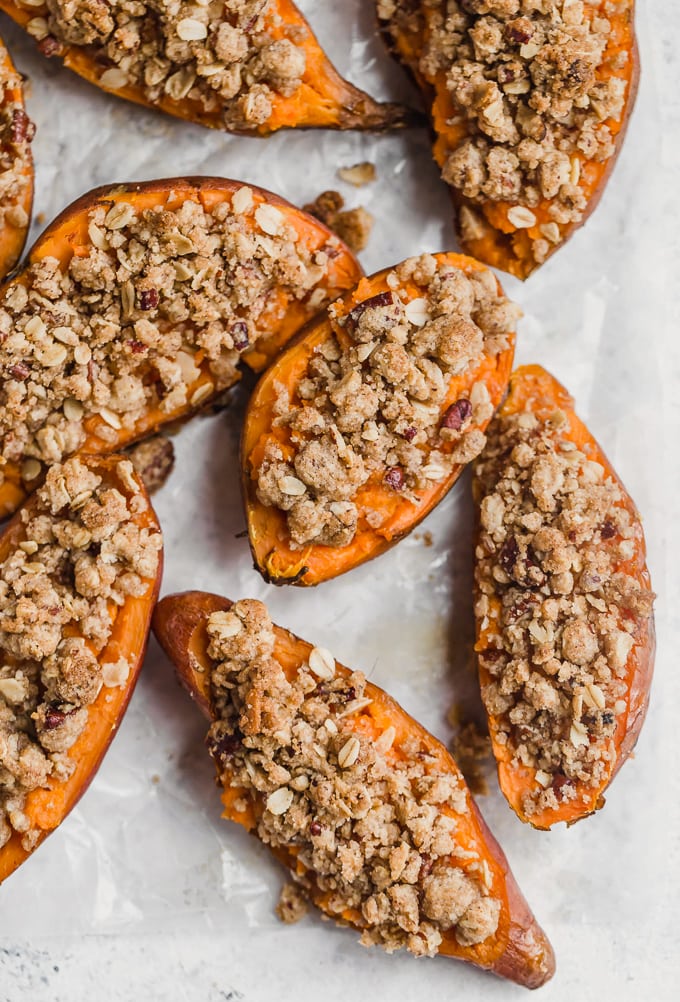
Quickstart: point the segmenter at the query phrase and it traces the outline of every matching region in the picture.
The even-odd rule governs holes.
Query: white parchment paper
[[[296,927],[283,928],[272,912],[284,875],[257,841],[220,819],[220,802],[203,742],[205,725],[154,642],[120,733],[86,796],[57,832],[0,890],[0,999],[302,999],[446,999],[457,993],[471,1001],[520,997],[523,991],[448,960],[422,961],[361,950],[353,932],[336,929],[312,914]],[[653,183],[654,173],[669,151],[661,142],[657,51],[643,8],[638,15],[644,65],[641,91],[624,151],[596,214],[576,237],[525,284],[504,277],[505,288],[524,308],[517,360],[545,364],[575,393],[581,414],[600,439],[644,514],[655,586],[661,597],[660,626],[670,630],[670,584],[666,574],[674,539],[666,473],[678,464],[670,422],[678,355],[670,336],[668,252],[675,204],[671,187]],[[155,501],[167,543],[163,593],[192,588],[266,600],[275,620],[334,652],[343,663],[363,669],[446,742],[452,737],[445,712],[456,701],[481,718],[471,651],[471,508],[466,477],[417,532],[385,556],[313,591],[266,586],[251,566],[238,487],[238,438],[245,394],[238,393],[233,407],[216,417],[196,420],[176,436],[177,470]],[[32,237],[62,208],[93,185],[187,174],[217,174],[265,186],[300,204],[333,187],[374,214],[377,224],[362,261],[368,273],[420,252],[455,248],[448,196],[432,163],[426,131],[379,137],[318,132],[280,134],[265,141],[224,136],[113,100],[39,55],[28,40],[2,16],[2,32],[29,84],[29,113],[36,122],[36,217]],[[669,888],[678,875],[677,780],[663,770],[671,724],[663,699],[670,685],[662,647],[651,710],[636,755],[617,778],[604,811],[572,829],[543,834],[526,828],[511,813],[494,784],[479,806],[504,847],[527,898],[557,949],[558,974],[541,995],[547,1000],[639,999],[652,987],[657,1000],[671,999],[678,958],[664,930],[673,906]],[[379,97],[418,99],[375,35],[369,0],[299,3],[341,71]],[[336,179],[336,168],[364,160],[377,164],[378,182],[358,191]],[[677,799],[667,797],[671,778]]]

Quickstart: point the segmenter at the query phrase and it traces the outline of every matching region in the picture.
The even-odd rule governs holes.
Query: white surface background
[[[642,88],[624,152],[599,208],[584,231],[524,285],[508,279],[505,287],[525,308],[517,360],[542,362],[570,388],[644,514],[657,606],[659,649],[651,710],[636,753],[615,782],[604,811],[572,829],[540,834],[520,825],[493,783],[479,806],[504,847],[526,896],[555,946],[559,971],[540,996],[546,1002],[667,1001],[678,996],[679,952],[680,802],[676,657],[680,639],[677,523],[680,360],[679,93],[680,12],[675,0],[638,5],[643,68]],[[120,734],[86,797],[54,836],[0,890],[0,1002],[79,1000],[252,1000],[445,1000],[457,995],[469,1001],[521,999],[523,990],[448,959],[421,960],[360,949],[353,934],[309,916],[295,927],[282,927],[272,914],[282,875],[260,845],[219,818],[219,800],[202,742],[204,726],[154,644]],[[166,534],[165,592],[193,587],[268,600],[276,619],[382,683],[445,742],[452,736],[445,711],[456,699],[477,710],[471,658],[469,485],[466,478],[423,526],[435,539],[431,549],[415,535],[378,561],[313,591],[268,588],[251,568],[238,490],[236,445],[241,409],[238,405],[215,418],[195,421],[176,438],[177,468],[156,504]],[[369,272],[415,253],[454,247],[447,195],[431,162],[426,133],[374,138],[357,134],[291,133],[263,141],[223,136],[118,102],[43,58],[3,15],[1,29],[21,70],[31,78],[28,109],[37,124],[36,230],[82,192],[98,184],[184,174],[225,175],[264,185],[299,203],[332,186],[373,211],[378,221],[363,263]],[[378,95],[407,97],[409,88],[372,33],[372,2],[301,3],[340,70]],[[359,192],[337,183],[334,168],[365,159],[376,162],[380,180]]]

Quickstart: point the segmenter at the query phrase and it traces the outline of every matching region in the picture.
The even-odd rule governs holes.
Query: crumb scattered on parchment
[[[369,161],[364,161],[349,167],[341,167],[337,169],[337,174],[340,179],[356,187],[361,187],[376,180],[377,176],[375,165]]]
[[[417,540],[422,540],[426,548],[432,547],[433,543],[433,537],[431,531],[427,531],[420,533],[415,533],[413,537]]]
[[[149,494],[153,494],[164,486],[173,469],[175,460],[174,447],[170,439],[163,435],[157,435],[132,447],[128,453],[130,459],[135,469],[140,475]]]
[[[349,210],[344,209],[344,199],[340,193],[332,190],[328,190],[321,193],[314,201],[303,206],[304,210],[317,218],[337,234],[353,252],[359,252],[367,246],[374,222],[374,218],[367,210],[360,206]]]
[[[473,720],[462,721],[460,708],[456,703],[449,712],[449,720],[456,729],[451,745],[451,752],[473,795],[487,795],[489,790],[486,773],[492,759],[492,749],[489,733]]]
[[[307,900],[304,896],[302,889],[297,885],[293,883],[286,883],[282,888],[280,897],[276,908],[276,912],[281,921],[287,924],[294,924],[301,920],[307,912],[309,905]]]

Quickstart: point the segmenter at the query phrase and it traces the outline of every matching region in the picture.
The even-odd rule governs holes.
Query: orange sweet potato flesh
[[[72,257],[85,255],[92,244],[88,231],[89,213],[99,205],[110,206],[119,201],[129,202],[139,210],[160,206],[176,211],[186,200],[199,201],[208,212],[221,202],[230,201],[234,193],[243,186],[242,182],[220,178],[200,177],[196,178],[177,178],[94,189],[69,206],[49,226],[30,250],[25,263],[26,267],[48,257],[55,257],[65,268]],[[254,206],[264,203],[274,206],[285,214],[287,224],[294,228],[302,245],[311,252],[320,249],[332,241],[335,256],[330,257],[323,284],[329,300],[354,285],[362,275],[362,269],[352,252],[319,221],[271,192],[250,185]],[[243,354],[243,361],[255,371],[260,371],[315,313],[316,307],[307,302],[291,298],[282,288],[278,294],[272,296],[269,311],[259,318],[258,327],[268,332]],[[83,453],[96,454],[122,450],[132,443],[156,433],[165,425],[186,420],[228,387],[222,384],[196,406],[189,403],[173,410],[150,409],[132,428],[121,429],[115,441],[99,436],[98,431],[102,426],[102,418],[94,415],[86,420],[87,438],[80,448]],[[0,519],[13,512],[27,494],[18,464],[9,462],[3,468],[4,479],[0,484]],[[212,382],[207,361],[197,354],[193,361],[202,372],[188,388],[188,401],[204,385]],[[20,272],[0,289],[1,300],[13,284],[27,284],[27,278]]]
[[[17,197],[2,207],[6,209],[16,206],[22,208],[26,215],[26,222],[21,225],[12,224],[6,217],[0,226],[0,279],[4,278],[12,269],[20,258],[25,242],[31,215],[33,196],[33,164],[29,144],[26,148],[26,159],[22,174],[25,182]],[[0,101],[4,105],[14,106],[13,120],[7,129],[0,132],[0,144],[3,154],[7,154],[10,159],[14,159],[12,135],[25,129],[33,129],[32,125],[25,116],[22,78],[13,65],[10,55],[0,38],[0,78],[8,82],[0,95]]]
[[[639,81],[639,56],[634,25],[634,0],[630,4],[613,5],[604,0],[589,0],[585,5],[585,18],[603,17],[610,21],[612,29],[602,60],[614,59],[621,54],[627,55],[626,64],[615,70],[608,66],[600,66],[596,73],[597,80],[603,82],[613,76],[626,82],[625,107],[620,120],[609,118],[603,122],[610,130],[615,146],[613,155],[603,162],[590,159],[579,152],[580,174],[578,185],[587,200],[587,208],[579,221],[559,225],[560,239],[551,248],[545,259],[551,256],[585,223],[597,205],[619,154],[634,105]],[[455,219],[462,250],[496,268],[525,280],[538,267],[531,250],[531,240],[541,238],[540,225],[553,221],[548,211],[552,202],[544,197],[533,211],[537,223],[529,229],[518,229],[508,220],[508,212],[517,202],[488,200],[481,204],[465,197],[457,189],[451,188]],[[446,73],[442,71],[426,77],[419,68],[419,59],[430,30],[430,19],[436,12],[437,5],[426,5],[419,0],[410,6],[422,6],[423,28],[411,30],[389,30],[383,23],[384,35],[388,46],[411,73],[425,95],[436,137],[433,148],[434,157],[440,167],[470,134],[469,125],[446,85]],[[472,237],[461,224],[461,211],[472,208],[479,223],[479,233]]]
[[[112,627],[108,642],[98,656],[101,663],[111,663],[125,657],[130,666],[130,673],[124,685],[119,687],[104,687],[91,705],[86,726],[66,755],[75,762],[75,768],[69,779],[63,782],[51,781],[48,787],[36,789],[28,794],[25,810],[35,828],[41,833],[34,848],[28,852],[22,847],[20,836],[15,833],[0,851],[0,883],[13,873],[63,821],[85,792],[96,773],[123,717],[136,683],[145,656],[152,614],[157,599],[162,573],[162,557],[161,553],[156,578],[147,581],[146,590],[138,597],[128,596],[122,606],[110,605]],[[81,461],[100,476],[105,484],[116,488],[127,497],[130,491],[115,469],[122,456],[95,457],[81,456]],[[7,525],[0,539],[0,560],[4,560],[25,537],[22,513],[36,506],[34,494]],[[133,518],[141,528],[160,529],[151,504]],[[78,623],[67,626],[70,636],[79,636]],[[140,488],[146,496],[141,479],[135,475]],[[95,651],[90,641],[85,642]]]
[[[177,101],[165,93],[155,102],[150,102],[139,85],[133,84],[114,89],[102,85],[100,78],[107,65],[103,51],[99,47],[60,44],[56,40],[48,47],[41,43],[42,52],[62,58],[65,66],[100,88],[139,105],[159,109],[173,116],[216,129],[241,132],[241,134],[266,136],[283,128],[324,128],[346,130],[388,130],[410,124],[417,118],[412,111],[398,104],[377,102],[366,93],[342,78],[327,57],[302,14],[291,0],[272,0],[267,16],[267,30],[273,40],[291,37],[305,52],[306,66],[300,86],[288,97],[274,90],[272,94],[273,113],[266,122],[244,130],[228,130],[224,123],[222,107],[207,112],[200,102],[187,97]],[[0,8],[24,29],[34,17],[48,18],[48,4],[25,7],[11,0],[0,0]]]
[[[498,722],[493,716],[489,716],[489,726],[501,789],[512,808],[520,819],[539,829],[547,829],[559,822],[570,824],[590,815],[604,805],[603,794],[624,762],[633,751],[646,715],[654,666],[655,646],[654,622],[652,616],[637,625],[635,643],[629,655],[623,679],[627,687],[626,711],[617,716],[617,727],[611,741],[614,754],[609,771],[598,788],[575,782],[575,799],[562,802],[557,809],[547,809],[527,817],[522,806],[524,795],[540,788],[533,768],[512,763],[508,747],[497,742]],[[537,364],[520,367],[512,374],[509,394],[499,412],[499,417],[529,410],[541,420],[546,419],[558,408],[568,416],[568,431],[560,428],[560,437],[569,440],[605,469],[605,474],[617,482],[624,495],[623,505],[637,521],[639,517],[634,504],[600,446],[574,412],[574,401],[566,389],[550,374]],[[632,540],[636,547],[631,557],[618,563],[616,570],[635,577],[644,589],[650,589],[650,576],[645,562],[646,556],[644,537],[640,534]],[[494,598],[488,616],[488,624],[484,630],[478,620],[476,650],[480,652],[495,646],[491,638],[495,628]],[[490,674],[479,664],[480,685],[485,686],[490,682]]]
[[[465,467],[458,464],[446,479],[427,489],[413,492],[419,499],[417,504],[403,498],[383,484],[381,476],[372,477],[352,500],[358,505],[390,513],[378,529],[373,528],[360,516],[355,537],[349,545],[340,548],[321,545],[310,545],[301,550],[290,548],[284,512],[261,504],[256,495],[257,472],[266,443],[274,437],[286,450],[289,441],[287,429],[273,426],[277,384],[286,385],[293,400],[295,387],[304,374],[315,349],[330,333],[329,319],[322,315],[307,326],[260,380],[249,402],[242,436],[241,455],[243,486],[250,543],[256,567],[267,581],[276,584],[314,585],[337,576],[383,553],[414,529],[447,494]],[[477,367],[452,378],[441,414],[458,399],[466,396],[475,382],[485,381],[494,408],[498,406],[506,390],[514,355],[514,342],[507,350],[494,357],[485,355]],[[359,304],[390,289],[385,279],[392,269],[386,269],[360,281],[357,287],[335,304],[338,316],[344,316]],[[441,253],[435,257],[467,272],[485,270],[479,262],[455,253]],[[422,289],[411,282],[406,291],[414,299],[422,294]]]
[[[487,864],[492,877],[492,893],[502,901],[498,932],[486,942],[470,947],[462,947],[451,933],[444,932],[439,952],[474,964],[529,988],[538,988],[553,976],[555,965],[552,947],[532,914],[509,869],[506,857],[490,832],[467,790],[470,814],[457,816],[456,835],[461,848],[473,848]],[[231,601],[211,594],[195,591],[166,597],[158,604],[153,621],[154,633],[176,668],[180,680],[206,717],[213,717],[210,686],[210,660],[207,654],[206,622],[211,613],[231,608]],[[404,759],[407,754],[403,746],[410,740],[417,739],[437,768],[461,778],[458,768],[447,750],[380,688],[368,682],[365,695],[373,702],[351,719],[358,734],[377,737],[389,726],[395,727],[396,737],[390,755]],[[307,661],[313,646],[286,630],[275,626],[276,645],[274,655],[290,680]],[[265,804],[251,804],[247,810],[238,810],[236,803],[245,791],[226,786],[222,797],[225,809],[222,815],[252,831]],[[280,861],[295,873],[305,872],[296,857],[295,847],[275,852]],[[308,872],[304,875],[311,881],[313,902],[325,911],[324,893],[315,888],[314,875]],[[357,913],[348,911],[343,917],[350,925],[361,928],[361,918]],[[336,670],[340,674],[349,674],[349,670],[338,664]]]

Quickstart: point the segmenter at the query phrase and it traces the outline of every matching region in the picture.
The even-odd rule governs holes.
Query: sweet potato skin
[[[159,204],[174,208],[189,200],[200,202],[207,210],[230,198],[244,184],[230,179],[207,177],[185,177],[101,187],[88,192],[62,211],[46,229],[30,250],[25,263],[26,267],[48,257],[55,257],[64,265],[89,245],[88,215],[98,204],[109,208],[117,201],[129,201],[141,209]],[[360,265],[350,250],[323,224],[273,193],[250,185],[255,202],[265,202],[280,209],[310,248],[318,249],[331,240],[338,253],[329,262],[326,282],[330,298],[355,284],[363,273]],[[212,394],[203,398],[198,405],[187,404],[171,412],[156,410],[147,414],[132,430],[122,430],[114,443],[97,435],[98,418],[89,418],[86,426],[87,438],[80,450],[90,454],[101,454],[121,450],[134,443],[155,434],[166,424],[186,421],[199,411],[210,407],[211,403],[229,387],[216,385]],[[263,369],[285,344],[314,314],[314,309],[296,300],[288,303],[285,315],[265,338],[261,338],[242,356],[243,362],[256,371]],[[3,479],[0,483],[0,519],[12,513],[28,493],[17,464],[8,462],[3,468]],[[203,383],[210,381],[207,362],[200,364],[201,374],[189,389],[190,398]],[[0,288],[0,297],[4,296],[11,286],[25,281],[20,271]]]
[[[487,218],[485,209],[494,204],[487,202],[483,208],[450,186],[450,192],[454,210],[454,222],[462,251],[491,266],[525,280],[541,265],[532,258],[525,230],[506,232]],[[402,64],[421,91],[430,113],[433,135],[433,157],[442,168],[448,156],[467,135],[464,125],[453,129],[448,121],[457,117],[458,113],[442,79],[427,79],[419,70],[417,63],[424,37],[416,31],[409,34],[403,32],[395,39],[387,21],[379,20],[382,37],[388,50]],[[580,220],[560,227],[561,241],[552,246],[541,264],[554,255],[588,220],[600,201],[620,153],[635,104],[640,79],[640,56],[634,25],[634,0],[629,18],[620,18],[619,30],[628,59],[624,75],[628,85],[624,110],[620,123],[607,120],[614,135],[614,154],[603,164],[585,161],[590,176],[586,185],[584,178],[579,186],[588,188],[588,205]],[[471,236],[464,222],[464,212],[473,210],[481,233]],[[408,7],[419,7],[422,0],[409,0]],[[603,0],[594,0],[601,5]]]
[[[285,37],[285,29],[303,31],[307,64],[300,88],[287,98],[277,93],[272,115],[268,121],[248,129],[228,129],[224,124],[222,110],[206,111],[199,102],[186,99],[176,100],[165,94],[156,102],[149,102],[140,86],[130,85],[114,90],[101,84],[102,65],[96,61],[97,47],[63,45],[55,41],[46,54],[61,58],[65,66],[99,88],[133,103],[211,128],[245,135],[265,137],[283,128],[325,128],[343,130],[361,130],[384,131],[419,123],[421,115],[398,104],[377,102],[366,93],[342,78],[323,51],[306,20],[291,0],[274,0],[271,15],[281,20],[270,28],[275,38]],[[0,8],[24,29],[35,16],[48,17],[48,4],[23,7],[14,0],[0,0]]]
[[[29,852],[22,847],[20,838],[15,832],[0,852],[0,884],[26,860],[59,825],[76,805],[91,783],[122,720],[138,679],[145,655],[150,631],[152,613],[157,600],[162,576],[163,554],[161,549],[156,577],[149,585],[145,594],[138,598],[129,596],[117,615],[110,638],[100,656],[101,660],[114,661],[126,656],[132,668],[125,686],[112,689],[103,687],[90,709],[87,725],[67,754],[78,762],[69,780],[43,789],[38,789],[29,794],[25,810],[42,830],[36,845]],[[92,457],[81,456],[81,461],[113,484],[125,495],[126,487],[115,474],[115,469],[122,456]],[[35,505],[33,496],[7,525],[0,539],[0,560],[4,558],[23,536],[22,512]],[[137,518],[143,526],[161,529],[151,505]],[[143,490],[141,478],[134,476]]]
[[[480,945],[466,949],[460,946],[452,935],[445,935],[439,953],[465,960],[528,988],[538,988],[553,976],[555,968],[554,954],[547,938],[536,922],[509,869],[506,857],[489,831],[474,802],[468,795],[477,844],[483,846],[489,866],[503,883],[502,940],[501,949]],[[206,593],[194,591],[166,597],[157,605],[153,620],[153,630],[159,642],[174,665],[180,682],[208,719],[212,717],[206,623],[210,613],[230,609],[230,600]],[[437,759],[438,767],[458,774],[457,766],[447,750],[411,717],[384,691],[369,682],[366,693],[372,700],[372,711],[383,726],[393,725],[397,732],[397,743],[405,736],[417,737]],[[308,656],[312,646],[288,631],[275,627],[277,640],[276,655],[290,678]],[[275,853],[282,863],[294,871],[299,866],[294,853],[283,850]],[[225,796],[225,816],[250,828],[249,818],[230,813],[230,797]],[[313,889],[311,893],[316,904],[323,909],[323,895]],[[356,925],[356,920],[347,915],[348,924]],[[346,668],[338,664],[338,672],[347,672]]]
[[[26,185],[22,195],[14,204],[24,209],[28,220],[26,225],[16,226],[5,221],[0,231],[0,281],[12,271],[21,256],[25,243],[31,216],[33,197],[33,162],[29,145],[27,149],[27,162],[24,174]],[[16,71],[9,53],[0,38],[0,65],[7,76],[16,78],[16,84],[5,90],[1,97],[3,102],[20,105],[24,109],[24,98],[22,78]],[[29,121],[28,126],[34,128]]]
[[[548,830],[552,825],[562,821],[570,825],[592,814],[604,805],[604,793],[634,748],[646,716],[654,667],[655,645],[654,619],[651,615],[639,628],[638,638],[629,656],[626,672],[628,710],[620,715],[613,741],[616,757],[610,772],[598,789],[577,787],[578,797],[561,805],[558,811],[546,811],[528,818],[522,808],[522,796],[526,791],[537,787],[532,770],[511,765],[507,748],[496,741],[497,725],[493,717],[488,718],[501,789],[512,808],[521,820],[540,830]],[[607,474],[618,484],[625,498],[625,506],[639,520],[639,515],[623,484],[599,444],[574,412],[574,401],[566,389],[550,374],[537,364],[519,367],[511,376],[509,394],[499,412],[500,416],[528,408],[539,416],[547,416],[557,408],[567,413],[571,430],[570,437],[580,449],[585,445],[591,458],[603,466]],[[642,537],[637,541],[636,552],[626,565],[628,573],[634,574],[645,589],[650,589],[650,576],[645,561],[645,545]],[[476,649],[479,653],[488,647],[487,635],[493,626],[484,630],[478,619]],[[491,679],[480,663],[479,672],[482,687]],[[477,485],[473,483],[473,492],[478,495]]]
[[[285,518],[282,513],[264,506],[257,497],[255,484],[256,472],[252,457],[271,426],[276,384],[282,383],[290,388],[303,373],[306,361],[331,329],[329,319],[323,314],[300,331],[259,382],[249,402],[241,438],[241,462],[242,490],[247,519],[250,544],[255,566],[267,582],[278,585],[290,584],[305,587],[315,585],[339,575],[384,553],[412,531],[436,506],[453,486],[465,467],[458,463],[449,477],[422,495],[420,505],[402,502],[381,530],[361,530],[350,545],[341,549],[311,545],[302,551],[291,551],[285,540]],[[506,390],[514,355],[514,340],[508,349],[494,358],[485,357],[473,373],[464,379],[455,378],[443,407],[443,411],[479,378],[486,383],[494,408],[499,404]],[[393,269],[389,268],[361,280],[357,287],[340,298],[333,308],[342,317],[358,304],[389,289],[386,278]],[[468,257],[448,252],[434,256],[468,272],[484,270],[484,266]]]

